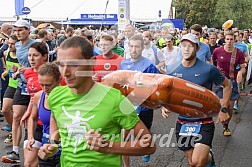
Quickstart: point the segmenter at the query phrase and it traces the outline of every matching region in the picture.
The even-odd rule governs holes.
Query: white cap
[[[20,19],[17,21],[16,22],[14,25],[14,27],[23,27],[30,28],[30,25],[26,20]]]
[[[195,35],[191,33],[190,33],[183,35],[181,41],[182,43],[183,40],[187,40],[192,42],[198,45],[199,47],[199,38]]]

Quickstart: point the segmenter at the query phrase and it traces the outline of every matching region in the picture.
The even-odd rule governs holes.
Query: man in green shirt
[[[51,156],[57,152],[57,143],[60,139],[61,143],[62,151],[60,159],[62,167],[73,167],[77,166],[88,167],[106,166],[111,167],[122,167],[122,161],[121,155],[145,155],[154,153],[155,149],[155,145],[148,130],[138,117],[132,104],[117,90],[92,81],[92,71],[94,62],[92,46],[85,38],[75,36],[64,41],[60,46],[58,53],[58,62],[60,71],[68,86],[57,87],[51,92],[48,98],[48,104],[52,112],[50,124],[50,138],[52,143],[46,144],[40,148],[39,155],[40,159],[45,159]],[[136,137],[133,141],[122,141],[122,128]]]

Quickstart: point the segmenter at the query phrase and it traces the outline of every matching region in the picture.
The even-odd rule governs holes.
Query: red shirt
[[[93,70],[98,78],[98,82],[101,82],[102,78],[103,77],[107,74],[111,73],[113,71],[119,70],[120,68],[120,64],[122,60],[124,60],[125,59],[116,54],[113,54],[113,57],[112,57],[108,59],[103,57],[102,53],[101,55],[97,56],[96,59],[96,64],[93,69]]]
[[[42,90],[42,89],[38,81],[38,73],[34,71],[34,69],[33,68],[29,68],[29,69],[25,71],[24,75],[26,79],[27,83],[27,89],[31,97],[32,100],[34,96],[37,92],[38,92]]]
[[[230,63],[232,52],[226,52],[224,49],[224,47],[219,47],[214,50],[213,55],[212,57],[213,61],[217,61],[217,66],[220,71],[223,75],[229,79],[230,79],[229,68],[230,70]],[[234,65],[234,79],[236,79],[238,72],[238,70],[236,68],[238,64],[243,64],[245,61],[244,53],[241,50],[237,49],[235,62]]]
[[[26,77],[27,85],[27,90],[29,93],[31,98],[31,102],[33,102],[34,95],[38,92],[42,90],[42,88],[38,81],[38,72],[35,72],[33,68],[31,68],[27,69],[24,73],[25,79]],[[37,124],[42,125],[42,123],[39,118]]]

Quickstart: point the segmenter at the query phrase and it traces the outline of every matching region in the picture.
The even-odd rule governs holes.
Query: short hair
[[[225,39],[227,35],[234,36],[235,36],[233,31],[229,31],[225,32]]]
[[[43,37],[47,36],[48,32],[45,30],[40,30],[38,33],[39,38],[43,38]]]
[[[73,32],[74,32],[74,29],[72,27],[68,27],[66,30],[66,33]]]
[[[214,32],[209,32],[209,37],[211,35],[215,35],[217,39],[217,34]]]
[[[244,33],[243,32],[239,32],[238,36],[239,35],[243,36],[241,37],[243,38],[244,37]]]
[[[174,40],[174,37],[170,34],[168,34],[163,37],[165,39],[169,39]]]
[[[141,46],[144,47],[144,41],[142,36],[138,35],[134,35],[130,37],[129,40],[129,44],[133,39],[134,41],[139,40],[141,42]]]
[[[84,58],[87,59],[91,59],[93,56],[93,48],[89,40],[80,36],[75,36],[68,38],[62,42],[59,48],[62,49],[75,48],[79,48],[81,49],[81,53]]]
[[[135,31],[135,27],[131,24],[128,24],[124,27],[126,28],[130,28],[134,31]]]
[[[18,41],[18,39],[16,35],[14,34],[12,34],[8,37],[16,41]]]
[[[29,47],[29,49],[32,48],[36,49],[39,53],[43,56],[48,54],[48,49],[46,44],[41,42],[34,42],[36,43],[32,43]]]
[[[113,37],[110,35],[102,35],[100,38],[100,40],[103,39],[107,41],[113,42]]]
[[[38,71],[38,75],[42,76],[46,76],[47,75],[51,76],[57,80],[55,81],[59,81],[61,77],[61,72],[60,74],[59,68],[57,64],[53,62],[52,63],[48,62],[40,66],[39,70]]]
[[[203,32],[201,25],[197,24],[195,24],[191,26],[190,29],[190,33],[192,29],[193,30],[194,30],[201,33]]]

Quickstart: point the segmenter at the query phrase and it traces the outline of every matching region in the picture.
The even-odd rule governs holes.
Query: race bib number
[[[14,72],[10,70],[8,71],[9,77],[9,78],[13,78],[13,76]]]
[[[29,95],[26,85],[24,85],[22,86],[21,95]]]
[[[199,133],[201,128],[201,124],[197,123],[184,123],[186,124],[182,124],[179,135],[184,136],[197,136]]]

